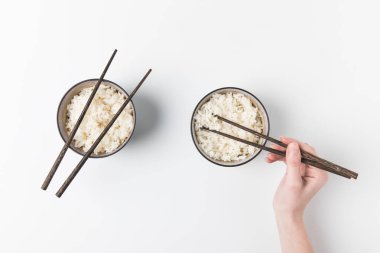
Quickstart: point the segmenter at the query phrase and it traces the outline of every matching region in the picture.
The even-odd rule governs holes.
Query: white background
[[[190,116],[197,102],[210,90],[231,85],[246,89],[259,97],[267,108],[271,122],[273,136],[288,135],[304,140],[316,147],[321,156],[358,171],[360,175],[357,181],[331,176],[327,185],[307,208],[305,220],[316,252],[330,253],[380,252],[380,216],[379,117],[380,21],[378,1],[295,0],[285,1],[223,1],[219,0],[165,1],[24,1],[2,1],[0,8],[1,129],[0,176],[0,252],[94,252],[219,252],[279,252],[280,248],[271,204],[273,194],[284,172],[283,164],[269,165],[264,163],[264,153],[248,164],[235,168],[218,167],[205,160],[194,147],[190,135]],[[56,109],[63,94],[73,85],[82,80],[99,76],[114,48],[119,50],[106,78],[118,83],[130,92],[149,67],[154,71],[134,99],[137,110],[137,129],[130,143],[120,152],[112,157],[89,161],[60,200],[54,194],[80,158],[70,150],[46,193],[40,187],[63,143],[56,128]]]

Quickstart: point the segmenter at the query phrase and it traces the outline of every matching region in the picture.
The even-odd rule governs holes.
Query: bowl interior
[[[66,128],[67,112],[67,106],[71,101],[73,97],[79,93],[82,89],[94,86],[99,79],[88,79],[90,80],[85,80],[75,85],[66,92],[61,101],[58,108],[57,115],[57,123],[60,135],[61,135],[62,139],[66,142],[68,138],[68,133]],[[129,140],[133,134],[136,122],[136,115],[135,108],[132,101],[130,101],[132,107],[133,113],[134,122],[132,131],[128,138],[126,138],[124,142],[116,149],[112,152],[108,153],[97,154],[93,154],[89,157],[94,158],[100,158],[109,156],[117,152],[123,148]],[[103,80],[102,84],[113,87],[117,90],[122,94],[128,96],[127,92],[121,87],[115,83],[111,81],[107,80]],[[85,152],[81,149],[74,146],[74,142],[71,142],[70,148],[77,153],[84,156]]]
[[[250,161],[258,155],[261,151],[261,149],[257,149],[252,155],[242,160],[236,161],[227,162],[225,161],[217,160],[208,156],[203,150],[200,146],[198,142],[195,130],[195,122],[194,117],[199,109],[203,106],[203,104],[209,101],[211,97],[215,94],[224,94],[229,92],[236,93],[240,93],[244,95],[250,99],[253,104],[257,107],[261,114],[263,119],[263,134],[269,135],[270,126],[269,119],[267,112],[264,106],[259,99],[250,93],[242,89],[233,87],[227,87],[212,91],[203,98],[201,100],[198,104],[194,110],[192,117],[191,124],[191,132],[194,143],[199,152],[208,160],[218,165],[230,167],[233,166],[238,166],[246,163]],[[260,144],[265,146],[266,140],[260,139]]]

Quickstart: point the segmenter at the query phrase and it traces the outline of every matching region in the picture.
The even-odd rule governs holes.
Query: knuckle
[[[307,143],[302,143],[302,148],[306,151],[313,154],[316,154],[316,149],[314,147]]]

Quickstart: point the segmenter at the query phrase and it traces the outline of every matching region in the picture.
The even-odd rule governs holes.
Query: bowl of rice
[[[231,87],[226,87],[212,91],[202,98],[195,108],[191,120],[191,133],[193,141],[200,154],[208,160],[215,164],[229,167],[242,165],[254,159],[261,151],[261,149],[236,141],[202,129],[204,127],[222,132],[243,139],[263,145],[267,141],[241,129],[219,120],[215,115],[217,115],[235,122],[239,124],[257,131],[265,135],[269,135],[270,124],[267,112],[264,106],[259,99],[247,91],[239,88]]]
[[[90,148],[115,114],[119,109],[128,96],[127,92],[121,87],[112,81],[107,80],[103,80],[75,135],[70,147],[74,151],[83,156]],[[66,142],[76,123],[86,103],[98,80],[99,79],[89,79],[78,83],[66,92],[59,105],[57,113],[57,119],[58,129],[62,139]],[[121,150],[127,143],[133,134],[136,122],[136,115],[135,108],[131,100],[126,107],[91,155],[92,158],[100,158],[109,156]]]

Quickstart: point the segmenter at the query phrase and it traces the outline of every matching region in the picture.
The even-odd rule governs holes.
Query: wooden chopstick
[[[286,148],[287,146],[288,145],[276,139],[258,132],[254,130],[241,125],[229,120],[222,117],[218,115],[214,114],[214,116],[218,118],[218,119],[223,121],[234,126],[244,130],[260,137],[277,144],[282,147]]]
[[[301,155],[304,163],[308,164],[313,166],[330,172],[347,178],[352,178],[356,179],[358,175],[357,173],[349,170],[343,167],[323,159],[308,152],[301,150]],[[227,123],[237,127],[272,142],[277,144],[282,147],[286,148],[288,145],[278,140],[260,133],[252,129],[248,128],[229,120],[222,117],[218,115],[214,115],[219,119]],[[247,143],[245,139],[242,142],[262,149],[272,153],[274,153],[284,157],[285,153],[279,153],[273,149],[257,144],[251,142]],[[218,131],[212,130],[212,132],[220,134],[228,138],[234,139],[235,140],[240,141],[243,140],[230,135],[226,136],[227,135]]]
[[[140,87],[144,82],[152,70],[150,68],[148,71],[139,83],[132,92],[127,98],[125,102],[122,104],[120,108],[98,137],[94,143],[86,153],[63,184],[57,192],[56,196],[60,198],[70,184],[81,169],[88,159],[92,153],[96,148],[120,115],[136,93]]]
[[[355,172],[347,169],[339,165],[333,163],[317,156],[310,153],[306,151],[301,149],[301,156],[311,161],[325,165],[325,167],[328,167],[340,174],[338,175],[344,174],[348,176],[351,178],[357,179],[358,175],[359,174]],[[216,117],[220,120],[251,133],[265,139],[278,145],[285,148],[288,146],[284,143],[278,140],[260,133],[252,129],[246,127],[224,118],[218,115],[213,115]]]
[[[115,49],[108,62],[102,73],[93,90],[90,95],[90,96],[83,109],[73,129],[61,150],[53,165],[44,181],[42,187],[41,185],[41,189],[46,190],[55,174],[69,147],[74,138],[75,135],[93,99],[102,82],[107,71],[113,60],[113,59],[117,52],[117,50]]]
[[[206,127],[202,127],[201,129],[207,131],[229,138],[255,147],[281,156],[286,157],[286,152],[267,147],[263,145],[261,145],[257,143],[248,141],[219,131],[210,129]],[[302,157],[301,162],[321,169],[340,176],[350,179],[351,177],[348,175],[344,174],[340,174],[340,173],[336,171],[331,169],[331,168],[312,160]]]

